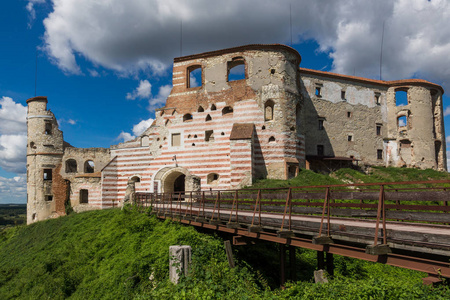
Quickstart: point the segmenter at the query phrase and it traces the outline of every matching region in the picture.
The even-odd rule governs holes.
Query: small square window
[[[376,128],[376,135],[379,136],[381,135],[381,125],[377,125]]]
[[[319,119],[318,122],[318,129],[320,130],[324,130],[324,120]]]
[[[353,139],[352,135],[348,135],[348,140],[349,142],[353,141]]]
[[[52,169],[44,169],[43,176],[43,180],[46,181],[51,181],[52,179]]]
[[[315,93],[315,94],[317,97],[321,97],[321,87],[316,86]]]
[[[45,195],[45,201],[52,201],[53,199],[53,195]]]
[[[351,118],[352,116],[352,112],[348,111],[347,114],[347,118]]]
[[[382,149],[378,149],[377,152],[377,158],[378,160],[382,160],[383,158],[383,150]]]
[[[317,145],[317,155],[320,156],[324,156],[324,146],[322,145]]]

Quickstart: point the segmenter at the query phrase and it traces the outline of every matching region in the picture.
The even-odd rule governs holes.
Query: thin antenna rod
[[[37,88],[37,68],[38,66],[37,63],[38,65],[37,61],[38,57],[37,54],[37,50],[36,48],[35,59],[35,91],[34,95],[36,98],[37,92],[36,94]]]
[[[180,25],[180,56],[182,56],[182,31],[183,33],[182,28],[182,20],[181,18]]]
[[[383,25],[382,36],[381,42],[380,59],[380,80],[382,80],[382,57],[383,47],[384,37],[384,33],[385,21],[383,21]]]
[[[291,6],[291,2],[290,4],[290,45],[292,48],[292,21]]]

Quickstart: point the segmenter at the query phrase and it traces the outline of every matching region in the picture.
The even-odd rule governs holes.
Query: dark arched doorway
[[[185,174],[181,174],[176,178],[174,182],[174,186],[173,191],[176,193],[185,192],[185,180],[186,176]]]

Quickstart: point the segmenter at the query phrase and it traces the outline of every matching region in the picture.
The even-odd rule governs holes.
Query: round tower
[[[27,220],[27,224],[46,219],[52,216],[56,211],[53,186],[57,168],[60,167],[63,153],[63,138],[62,133],[58,128],[57,122],[52,112],[47,109],[47,97],[38,96],[27,100],[28,107],[27,120]]]
[[[387,144],[389,156],[387,164],[399,167],[415,167],[423,169],[430,168],[442,170],[446,170],[445,143],[445,136],[442,121],[440,117],[442,114],[442,106],[440,101],[443,91],[441,87],[424,81],[416,82],[405,80],[397,82],[389,88],[387,93],[388,115],[388,139]]]

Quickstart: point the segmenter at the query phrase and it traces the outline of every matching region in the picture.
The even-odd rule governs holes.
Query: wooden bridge
[[[136,203],[142,207],[152,207],[152,213],[163,219],[168,218],[185,224],[228,233],[233,235],[233,245],[253,244],[259,239],[280,244],[281,280],[284,284],[286,272],[286,248],[290,249],[289,264],[291,279],[295,272],[295,247],[317,250],[319,270],[326,268],[329,274],[333,275],[333,254],[341,255],[425,272],[430,275],[423,282],[429,284],[441,281],[442,277],[450,278],[450,185],[450,181],[431,181],[313,186],[267,189],[218,190],[164,194],[136,193]]]

